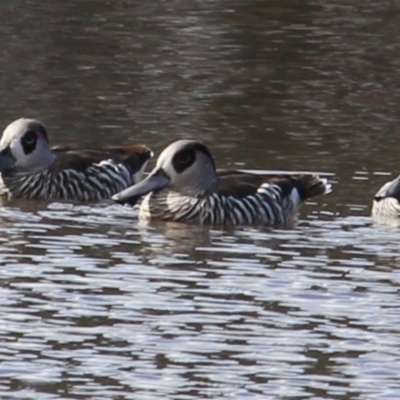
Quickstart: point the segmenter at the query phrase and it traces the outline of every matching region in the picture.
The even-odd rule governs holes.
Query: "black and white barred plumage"
[[[159,219],[180,222],[191,222],[201,224],[228,224],[232,225],[247,224],[255,224],[276,225],[288,223],[297,211],[300,199],[296,191],[285,197],[279,186],[266,183],[261,186],[256,193],[243,197],[237,197],[233,195],[224,195],[217,193],[199,197],[184,196],[177,192],[169,190],[162,190],[158,192],[152,192],[144,198],[140,208],[140,217],[146,219]]]
[[[379,190],[374,197],[372,208],[372,216],[395,217],[400,217],[400,176],[395,179],[384,184]]]
[[[11,198],[92,201],[108,199],[114,194],[136,183],[141,179],[145,167],[152,154],[151,150],[143,145],[120,147],[109,147],[98,149],[81,149],[70,146],[63,146],[49,147],[46,129],[41,123],[35,120],[22,118],[10,124],[5,130],[0,142],[0,195]]]
[[[162,152],[153,171],[141,182],[113,196],[116,202],[134,204],[140,197],[145,196],[140,205],[139,217],[145,219],[157,219],[180,222],[190,222],[200,224],[228,224],[233,225],[248,224],[278,225],[287,223],[294,218],[301,204],[308,198],[331,192],[331,185],[324,180],[313,174],[293,175],[261,175],[235,171],[216,171],[212,156],[205,145],[196,141],[180,140],[173,143]]]

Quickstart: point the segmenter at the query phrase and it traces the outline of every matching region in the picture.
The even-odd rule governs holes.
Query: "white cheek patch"
[[[162,169],[167,176],[170,177],[170,178],[172,181],[177,174],[174,168],[173,167],[172,163],[166,163],[162,168]]]
[[[16,165],[20,165],[19,164],[24,162],[24,158],[25,160],[27,157],[24,152],[23,149],[23,148],[19,140],[13,140],[10,145],[10,149],[12,154],[16,160]]]

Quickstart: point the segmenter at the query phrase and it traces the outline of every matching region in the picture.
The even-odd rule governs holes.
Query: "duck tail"
[[[296,187],[300,197],[302,201],[318,196],[328,194],[332,192],[332,186],[326,178],[321,178],[317,175],[311,174],[306,175],[301,175],[296,178],[297,183]]]

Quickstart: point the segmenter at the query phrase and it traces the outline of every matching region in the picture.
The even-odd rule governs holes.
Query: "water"
[[[72,1],[64,2],[16,0],[2,5],[0,103],[3,125],[20,116],[40,118],[48,127],[51,142],[76,142],[82,145],[146,142],[157,154],[168,142],[181,137],[198,138],[209,144],[219,166],[264,170],[305,170],[326,173],[334,185],[334,193],[304,205],[297,224],[290,229],[214,228],[162,223],[138,224],[135,210],[110,204],[88,205],[16,201],[1,206],[0,216],[0,397],[6,399],[338,399],[343,400],[398,399],[400,387],[399,221],[373,221],[370,215],[371,198],[381,185],[400,171],[398,164],[400,8],[395,1],[344,2],[337,0],[284,1],[210,1],[137,2]]]

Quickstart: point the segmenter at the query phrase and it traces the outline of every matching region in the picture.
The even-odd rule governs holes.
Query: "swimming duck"
[[[257,174],[227,170],[217,171],[211,153],[203,143],[193,140],[177,140],[162,151],[153,170],[144,180],[116,194],[111,198],[119,203],[134,204],[144,195],[139,211],[139,218],[203,224],[252,224],[275,225],[285,224],[294,218],[301,204],[307,199],[332,192],[331,186],[326,180],[312,174],[287,175]]]
[[[82,149],[72,146],[60,146],[50,147],[46,129],[42,123],[34,119],[20,118],[9,124],[4,131],[0,141],[0,196],[14,198],[90,201],[97,201],[103,199],[108,199],[114,194],[138,182],[141,178],[148,161],[153,155],[152,151],[144,145],[137,145],[122,147],[107,147],[95,149]]]

